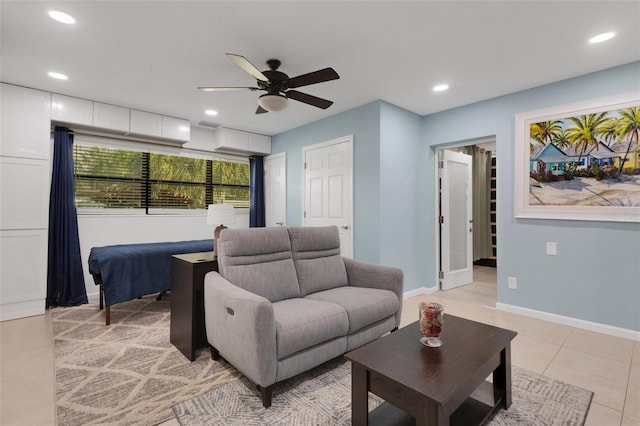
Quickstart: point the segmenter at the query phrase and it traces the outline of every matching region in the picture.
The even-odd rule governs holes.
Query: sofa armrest
[[[276,329],[272,304],[267,299],[236,286],[224,278],[216,272],[210,272],[205,276],[204,291],[204,308],[207,339],[210,345],[216,348],[226,360],[257,384],[265,387],[275,383],[277,367]]]
[[[374,288],[389,290],[393,292],[397,295],[400,305],[399,309],[396,315],[396,327],[400,325],[403,300],[403,271],[397,268],[363,262],[348,258],[343,258],[346,270],[348,282],[350,286]]]

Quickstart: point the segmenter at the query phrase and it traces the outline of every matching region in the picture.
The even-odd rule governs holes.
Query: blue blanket
[[[213,239],[188,241],[136,244],[116,245],[92,248],[88,260],[90,273],[94,276],[94,281],[99,275],[103,285],[105,305],[109,306],[149,294],[170,290],[172,277],[171,270],[171,263],[172,255],[177,254],[213,251]]]

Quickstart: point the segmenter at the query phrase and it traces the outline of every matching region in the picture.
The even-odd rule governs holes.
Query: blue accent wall
[[[272,153],[287,152],[287,225],[300,225],[302,216],[301,184],[302,147],[350,135],[354,136],[354,257],[360,260],[401,267],[405,274],[405,291],[436,285],[435,244],[435,157],[437,148],[463,141],[495,137],[497,145],[498,302],[631,330],[640,331],[640,223],[515,219],[513,198],[515,114],[544,108],[598,98],[640,89],[640,61],[630,64],[422,117],[382,101],[377,101],[277,135],[272,138]],[[557,242],[558,256],[546,256],[545,249],[547,241]],[[517,277],[518,290],[507,289],[507,277]]]
[[[377,101],[283,133],[272,137],[272,154],[286,152],[287,192],[287,226],[300,226],[302,222],[302,172],[303,168],[302,147],[320,143],[351,135],[353,136],[354,152],[354,231],[354,258],[368,262],[379,263],[379,234],[380,214],[379,210],[380,164],[380,110],[381,102]]]
[[[397,267],[403,270],[405,277],[405,291],[427,286],[422,277],[427,276],[426,271],[434,269],[433,242],[428,242],[424,230],[427,223],[433,223],[433,212],[431,208],[427,209],[422,195],[424,178],[420,154],[422,150],[422,117],[380,100],[272,137],[272,153],[287,152],[287,225],[300,226],[302,219],[302,148],[308,146],[353,134],[354,149],[354,259]]]
[[[514,155],[515,115],[518,113],[640,90],[640,61],[630,64],[427,116],[423,120],[423,136],[426,143],[424,157],[432,156],[436,147],[459,141],[495,134],[497,146],[497,202],[498,302],[627,329],[640,331],[640,223],[524,219],[514,219]],[[546,242],[557,242],[558,256],[545,255]],[[507,277],[517,277],[518,290],[507,289]],[[435,188],[431,185],[427,198],[434,197]],[[436,238],[430,229],[428,239]]]
[[[433,241],[429,242],[425,231],[428,226],[433,227],[434,213],[433,208],[426,208],[424,192],[425,178],[423,174],[425,162],[421,155],[422,147],[422,117],[398,107],[387,103],[382,103],[380,121],[380,184],[379,188],[380,202],[379,208],[380,220],[380,263],[398,267],[404,271],[404,291],[427,286],[426,279],[433,276],[427,272],[434,270]]]

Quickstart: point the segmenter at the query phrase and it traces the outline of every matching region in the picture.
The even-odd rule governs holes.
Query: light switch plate
[[[555,242],[547,242],[546,245],[546,254],[554,256],[557,255],[557,243]]]

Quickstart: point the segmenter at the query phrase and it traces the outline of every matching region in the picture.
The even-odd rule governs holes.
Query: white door
[[[336,225],[339,230],[341,242],[341,256],[353,258],[353,141],[351,136],[331,141],[303,148],[304,160],[303,182],[304,186],[303,226],[321,226]]]
[[[265,157],[264,162],[265,224],[267,226],[286,226],[286,153],[281,153]]]
[[[444,150],[440,169],[441,191],[441,288],[445,290],[472,283],[473,278],[473,239],[472,206],[472,157],[465,154]]]

